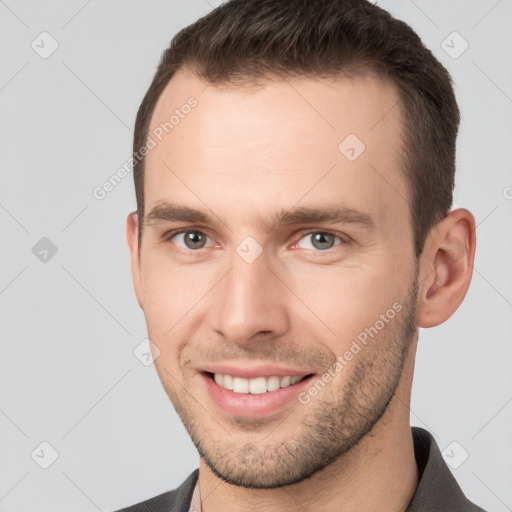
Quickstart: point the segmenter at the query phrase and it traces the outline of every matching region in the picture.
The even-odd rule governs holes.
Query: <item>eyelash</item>
[[[346,235],[339,235],[330,231],[318,230],[312,230],[300,234],[300,238],[293,245],[295,248],[303,238],[316,234],[332,235],[341,242],[328,249],[323,250],[317,249],[303,249],[309,252],[322,253],[329,253],[337,247],[347,244],[350,238]],[[163,240],[165,242],[170,242],[176,236],[184,233],[197,232],[210,238],[205,232],[194,228],[188,228],[186,229],[180,229],[168,232],[164,235]],[[184,249],[178,246],[178,250],[189,253],[199,252],[203,248],[194,250],[195,249]]]

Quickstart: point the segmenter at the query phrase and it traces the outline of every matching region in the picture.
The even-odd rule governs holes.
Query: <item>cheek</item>
[[[403,301],[406,279],[401,273],[401,283],[393,269],[385,270],[376,264],[363,267],[326,267],[309,268],[308,271],[295,269],[293,273],[288,275],[290,289],[296,290],[300,300],[295,309],[296,315],[312,327],[313,323],[326,332],[334,345],[335,351],[339,351],[367,327],[371,326],[397,302]]]
[[[155,343],[166,342],[176,337],[198,314],[201,308],[201,304],[209,290],[214,286],[216,273],[213,268],[199,264],[176,265],[160,251],[148,251],[142,257],[142,292],[144,304],[144,313],[150,337]]]

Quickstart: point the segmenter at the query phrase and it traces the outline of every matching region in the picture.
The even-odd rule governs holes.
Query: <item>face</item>
[[[144,229],[140,254],[133,248],[133,272],[137,298],[144,312],[159,377],[200,454],[212,472],[230,483],[252,488],[277,487],[303,480],[335,461],[364,438],[383,415],[399,383],[401,371],[415,332],[417,277],[406,183],[400,169],[400,108],[394,86],[374,76],[338,80],[295,78],[285,81],[269,78],[261,87],[208,85],[193,75],[181,70],[171,80],[158,102],[149,131],[157,143],[146,157]],[[162,137],[162,126],[173,114],[172,128]]]

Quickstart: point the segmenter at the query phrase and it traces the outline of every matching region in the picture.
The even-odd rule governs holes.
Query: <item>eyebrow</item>
[[[270,231],[274,231],[277,227],[301,224],[329,222],[347,224],[356,224],[369,231],[375,230],[376,222],[369,214],[356,209],[340,205],[328,205],[323,207],[295,207],[289,210],[281,209],[270,215],[266,219],[260,218],[258,223]],[[215,224],[213,218],[206,212],[186,206],[161,202],[154,206],[144,218],[144,225],[162,222],[185,222],[205,224]]]

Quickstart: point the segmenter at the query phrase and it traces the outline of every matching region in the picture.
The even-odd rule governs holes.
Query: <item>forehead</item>
[[[301,77],[287,78],[270,78],[259,85],[207,84],[190,71],[180,70],[169,82],[158,101],[150,125],[149,134],[156,144],[146,157],[145,196],[147,209],[160,201],[182,199],[204,208],[202,197],[216,203],[218,210],[238,200],[245,206],[267,209],[279,199],[281,207],[302,203],[340,202],[373,211],[374,215],[403,216],[408,209],[406,184],[401,171],[402,111],[398,92],[393,84],[372,74],[350,78],[322,79]]]

